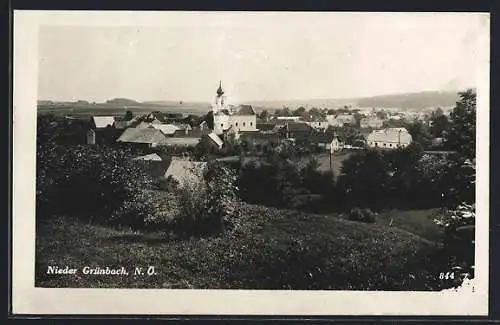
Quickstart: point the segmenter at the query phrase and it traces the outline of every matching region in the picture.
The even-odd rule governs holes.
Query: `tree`
[[[270,115],[268,111],[264,109],[259,115],[259,118],[267,121]]]
[[[203,121],[207,122],[208,125],[210,129],[214,130],[214,120],[213,111],[209,111],[203,118]]]
[[[451,118],[451,124],[448,132],[445,133],[445,144],[451,149],[456,151],[468,159],[472,159],[475,157],[476,145],[476,93],[474,89],[470,89],[459,93],[460,100],[457,103],[450,116]]]
[[[348,205],[375,208],[380,208],[386,204],[391,178],[387,164],[385,159],[383,153],[377,150],[370,150],[355,154],[344,160],[341,169],[341,174],[338,180],[339,192],[345,196],[345,200]]]
[[[441,115],[435,114],[433,117],[432,114],[430,119],[431,125],[429,130],[432,135],[437,138],[441,138],[449,128],[450,126],[450,122],[447,116],[446,116],[442,114]]]
[[[355,112],[353,115],[353,116],[355,120],[355,125],[356,127],[360,127],[360,122],[362,118],[362,116],[359,112]]]
[[[305,117],[306,115],[306,109],[302,106],[300,106],[300,107],[296,109],[293,113],[294,117],[295,116]]]
[[[429,147],[432,141],[432,137],[429,131],[429,128],[421,121],[417,120],[407,125],[408,132],[410,133],[412,137],[412,141],[415,142],[419,143],[424,149]]]
[[[184,120],[184,122],[188,124],[192,127],[197,127],[203,120],[203,118],[197,115],[193,114],[189,114]]]
[[[127,110],[125,114],[124,120],[125,119],[127,121],[129,121],[133,119],[134,115],[132,111],[128,110]]]
[[[293,115],[289,107],[284,106],[282,109],[278,109],[275,111],[275,115],[278,116],[284,116],[288,117],[289,116],[293,116]]]

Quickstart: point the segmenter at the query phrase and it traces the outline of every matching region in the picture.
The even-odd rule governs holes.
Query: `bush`
[[[376,220],[376,214],[369,209],[368,209],[355,208],[350,211],[349,216],[349,220],[354,221],[356,221],[368,223],[374,223]]]
[[[463,203],[456,208],[449,210],[440,217],[435,219],[434,222],[444,228],[443,244],[448,260],[448,265],[449,269],[459,269],[462,273],[470,278],[474,277],[475,236],[475,222],[476,218],[475,211],[475,204],[472,205]]]
[[[134,200],[138,192],[152,184],[152,180],[146,169],[137,161],[131,160],[131,153],[120,149],[106,148],[99,148],[84,146],[76,146],[69,148],[50,144],[41,148],[38,157],[37,194],[37,218],[45,218],[54,215],[61,215],[74,216],[86,220],[102,223],[110,223],[110,217],[115,210],[122,206],[123,202]]]
[[[132,199],[124,201],[120,207],[113,212],[110,219],[111,224],[129,227],[135,230],[153,229],[157,230],[168,227],[168,225],[175,217],[178,213],[178,206],[172,192],[152,191],[145,190],[136,193]]]
[[[238,199],[236,181],[237,177],[234,171],[218,163],[210,164],[202,177],[198,182],[186,182],[177,188],[176,200],[179,213],[174,220],[172,224],[174,230],[181,235],[206,235],[218,233],[224,231],[227,225],[231,224],[231,219],[236,213],[236,206]]]

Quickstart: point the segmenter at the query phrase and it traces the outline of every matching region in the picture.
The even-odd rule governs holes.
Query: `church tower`
[[[226,108],[226,96],[224,96],[224,91],[223,91],[221,82],[220,80],[219,86],[217,90],[217,95],[215,99],[215,103],[212,107],[212,109],[214,112],[214,113],[224,109]]]

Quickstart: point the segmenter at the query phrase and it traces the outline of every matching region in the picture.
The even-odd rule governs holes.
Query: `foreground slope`
[[[411,290],[438,290],[439,286],[436,279],[440,266],[435,261],[435,248],[433,243],[405,231],[379,224],[366,224],[348,221],[331,216],[314,215],[246,204],[241,204],[239,217],[235,218],[233,227],[219,237],[182,239],[166,232],[142,233],[86,224],[64,217],[51,220],[40,225],[37,231],[37,246],[36,285],[44,287],[188,288],[262,289]],[[75,267],[80,270],[85,266],[118,268],[124,265],[129,271],[129,276],[105,275],[83,275],[80,271],[75,275],[47,275],[47,269],[50,265]],[[134,268],[154,266],[156,275],[133,275]]]

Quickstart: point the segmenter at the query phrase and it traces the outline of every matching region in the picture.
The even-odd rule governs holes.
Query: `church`
[[[256,127],[256,114],[254,108],[250,105],[238,105],[236,106],[227,104],[227,99],[222,88],[221,81],[217,90],[217,94],[215,99],[215,103],[210,106],[213,113],[214,131],[218,136],[229,130],[236,132],[259,131]]]

